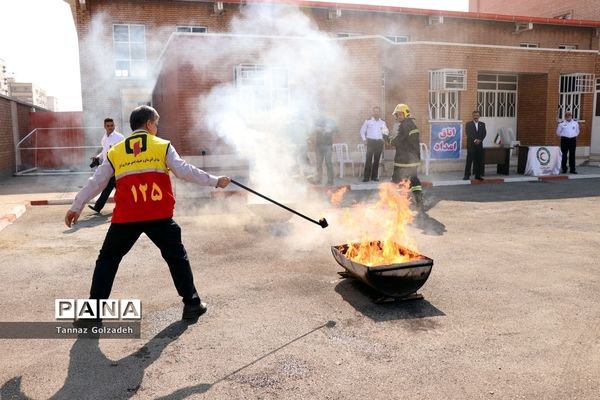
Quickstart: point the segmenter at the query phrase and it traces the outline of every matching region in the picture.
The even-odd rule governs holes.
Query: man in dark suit
[[[465,124],[465,128],[467,137],[467,154],[465,170],[463,180],[469,180],[471,175],[471,168],[473,165],[473,172],[476,180],[483,180],[484,168],[483,140],[486,136],[486,127],[483,122],[479,121],[480,115],[479,111],[473,111],[472,116],[472,120]]]

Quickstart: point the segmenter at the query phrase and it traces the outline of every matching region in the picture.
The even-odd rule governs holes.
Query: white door
[[[512,131],[514,140],[516,140],[517,125],[517,121],[516,117],[482,117],[481,119],[486,125],[487,134],[484,140],[484,147],[492,147],[496,145],[494,141],[497,134],[504,130],[504,135],[501,134],[501,137],[506,138],[508,137],[507,132]],[[501,143],[507,146],[511,143]]]
[[[590,152],[591,154],[600,155],[600,79],[596,79],[596,86],[594,94],[594,100],[592,120],[591,139]]]

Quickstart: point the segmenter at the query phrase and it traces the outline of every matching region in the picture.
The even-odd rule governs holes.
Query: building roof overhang
[[[356,11],[404,14],[430,16],[439,16],[478,20],[521,23],[533,23],[538,24],[600,28],[600,21],[552,18],[546,17],[525,16],[491,13],[469,12],[445,10],[436,10],[380,5],[307,0],[224,0],[219,3],[244,5],[253,4],[265,4],[296,5],[302,7],[318,9],[336,9]],[[185,0],[201,2],[214,3],[217,1],[211,0]]]

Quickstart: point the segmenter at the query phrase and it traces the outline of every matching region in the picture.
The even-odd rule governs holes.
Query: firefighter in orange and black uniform
[[[115,206],[111,223],[96,262],[90,293],[90,299],[108,299],[120,261],[129,251],[143,232],[159,249],[168,266],[177,291],[184,303],[182,319],[194,319],[206,312],[206,305],[202,302],[194,285],[192,272],[186,251],[181,240],[181,229],[172,218],[175,202],[169,171],[179,178],[202,185],[224,188],[231,182],[227,176],[214,177],[181,159],[169,141],[157,137],[159,115],[153,107],[140,106],[131,113],[130,123],[133,134],[111,148],[106,158],[86,185],[77,195],[65,218],[66,225],[70,227],[72,223],[76,223],[85,204],[103,189],[113,175],[116,179]]]
[[[394,160],[394,166],[392,182],[399,183],[407,177],[410,181],[410,189],[413,195],[414,201],[419,212],[423,212],[423,196],[421,183],[417,175],[417,170],[420,163],[420,132],[415,123],[414,119],[411,115],[409,107],[405,104],[398,104],[392,113],[399,123],[398,130],[395,137],[390,141],[396,148]]]

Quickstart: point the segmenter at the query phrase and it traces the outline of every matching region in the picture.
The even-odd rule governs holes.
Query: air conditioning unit
[[[215,2],[214,5],[214,13],[219,15],[223,13],[224,11],[224,3],[222,2]]]
[[[443,24],[444,18],[443,16],[439,15],[430,15],[428,19],[428,24],[431,25]]]
[[[328,19],[331,20],[338,18],[341,18],[342,14],[342,10],[338,8],[334,9],[329,9],[328,14]]]
[[[433,70],[429,71],[430,77],[430,90],[443,91],[462,91],[466,90],[466,76],[467,78],[466,70],[462,69],[442,69],[438,70]]]
[[[515,25],[515,33],[517,33],[525,31],[533,30],[533,23],[531,22],[524,23],[520,22],[516,22]]]

